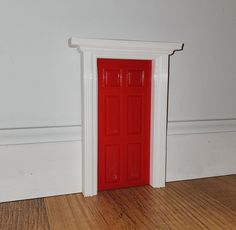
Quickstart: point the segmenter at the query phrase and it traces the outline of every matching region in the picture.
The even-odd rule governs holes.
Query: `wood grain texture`
[[[221,177],[168,183],[165,189],[154,189],[148,186],[100,192],[96,197],[86,198],[79,194],[16,202],[0,204],[0,230],[7,230],[35,229],[43,230],[78,230],[89,229],[102,230],[137,229],[143,230],[150,229],[172,230],[193,229],[203,229],[222,230],[227,229],[236,230],[236,175]]]
[[[48,230],[50,229],[47,216],[46,210],[43,199],[33,199],[35,200],[20,201],[0,204],[0,229],[3,230]]]

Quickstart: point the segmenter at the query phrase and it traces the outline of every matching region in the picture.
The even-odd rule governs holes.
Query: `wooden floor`
[[[7,203],[0,204],[0,230],[73,230],[94,229],[98,230],[129,229],[164,229],[176,229],[180,230],[185,229],[189,230],[194,229],[211,229],[215,230],[232,229],[236,230],[236,175],[229,176],[188,181],[168,183],[166,189],[154,189],[148,186],[119,190],[100,192],[98,196],[90,198],[85,198],[80,194],[55,197]]]

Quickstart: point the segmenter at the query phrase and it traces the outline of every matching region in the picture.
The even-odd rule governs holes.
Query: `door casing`
[[[144,41],[117,40],[95,39],[85,39],[74,37],[68,40],[70,48],[77,48],[80,54],[81,66],[82,88],[82,193],[86,196],[92,196],[97,194],[97,170],[98,158],[97,160],[98,151],[97,147],[98,137],[97,133],[98,129],[98,120],[97,122],[98,110],[97,102],[98,96],[98,86],[97,81],[98,77],[97,70],[97,59],[102,58],[152,60],[152,68],[151,111],[151,129],[150,152],[150,185],[157,188],[165,186],[166,176],[166,145],[167,123],[168,87],[169,67],[169,56],[178,50],[182,50],[184,44],[180,43],[148,42]]]

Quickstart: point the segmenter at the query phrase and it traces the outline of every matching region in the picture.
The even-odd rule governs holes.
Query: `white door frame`
[[[152,60],[152,81],[151,104],[151,113],[150,158],[150,185],[157,188],[165,186],[166,176],[166,147],[167,125],[168,85],[169,55],[173,54],[174,51],[182,49],[182,43],[176,43],[148,42],[138,41],[116,40],[90,39],[82,39],[73,37],[68,40],[71,48],[77,48],[81,55],[82,93],[82,191],[85,196],[92,196],[97,194],[97,181],[98,175],[97,171],[98,141],[98,85],[97,62],[98,58],[136,59],[145,60]]]

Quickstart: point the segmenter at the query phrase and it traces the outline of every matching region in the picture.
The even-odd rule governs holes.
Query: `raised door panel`
[[[141,166],[142,158],[142,143],[131,143],[127,144],[127,180],[130,181],[136,181],[141,179],[142,170]]]
[[[144,85],[144,74],[145,74],[143,70],[136,69],[132,70],[133,69],[128,69],[127,84],[128,82],[127,86],[130,87],[143,87]]]
[[[106,145],[104,150],[105,154],[105,182],[106,184],[110,184],[119,183],[120,181],[120,159],[121,155],[120,151],[120,145],[118,144],[115,144],[111,145]]]
[[[120,87],[121,85],[121,79],[120,70],[118,69],[105,69],[103,73],[103,83],[105,87]]]
[[[120,135],[120,102],[120,96],[106,96],[108,95],[104,96],[105,103],[104,110],[104,125],[105,135],[108,136]]]
[[[127,118],[126,116],[127,122],[127,135],[140,135],[142,134],[143,118],[143,97],[139,95],[130,95],[128,96],[127,97]]]

